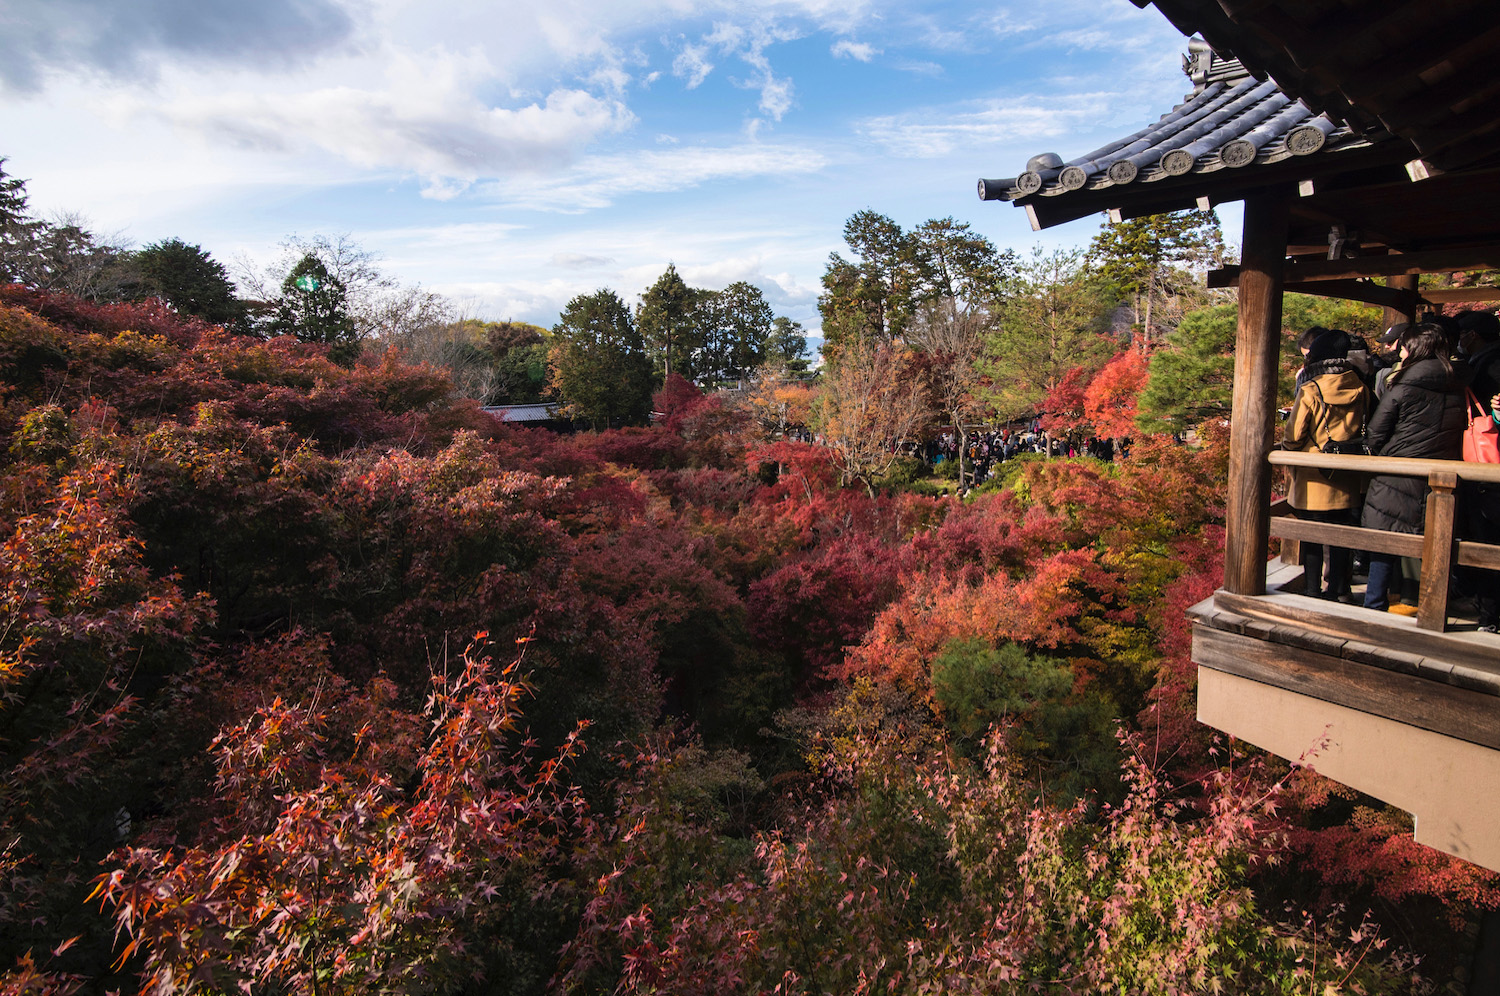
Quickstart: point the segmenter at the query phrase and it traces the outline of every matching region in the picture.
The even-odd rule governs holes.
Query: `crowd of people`
[[[1069,457],[1088,456],[1108,461],[1113,459],[1118,449],[1122,453],[1128,442],[1074,434],[1052,438],[1043,432],[1039,419],[1001,426],[981,428],[967,433],[964,465],[967,471],[965,484],[977,486],[990,478],[1003,463],[1021,454],[1046,454]],[[907,445],[908,452],[934,469],[958,463],[960,442],[958,433],[949,426],[924,443]]]
[[[1296,392],[1283,433],[1284,449],[1452,460],[1462,459],[1465,428],[1479,412],[1500,424],[1500,321],[1493,312],[1475,312],[1394,325],[1374,345],[1341,330],[1313,327],[1302,334],[1299,343],[1305,362],[1297,377]],[[1288,497],[1299,518],[1411,534],[1423,533],[1428,485],[1427,477],[1297,468],[1293,472]],[[1379,552],[1363,553],[1308,543],[1302,545],[1303,593],[1403,615],[1416,615],[1419,592],[1420,562]],[[1466,481],[1459,488],[1458,528],[1461,538],[1500,544],[1500,486]],[[1453,580],[1460,595],[1475,598],[1480,630],[1495,633],[1500,626],[1500,585],[1492,572],[1462,567]],[[1352,586],[1362,567],[1367,577],[1364,595],[1355,596]]]

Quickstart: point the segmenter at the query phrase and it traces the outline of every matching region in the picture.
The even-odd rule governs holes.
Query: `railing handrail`
[[[1500,546],[1459,539],[1455,533],[1457,492],[1461,480],[1500,483],[1500,466],[1462,461],[1363,456],[1280,450],[1271,452],[1269,459],[1272,465],[1329,469],[1427,478],[1428,490],[1425,502],[1424,527],[1420,534],[1390,533],[1343,524],[1310,522],[1284,516],[1268,518],[1269,534],[1283,539],[1283,558],[1292,563],[1300,562],[1300,550],[1289,545],[1307,541],[1365,549],[1378,553],[1420,557],[1422,565],[1416,625],[1421,629],[1441,631],[1446,627],[1450,568],[1456,564],[1492,570],[1500,569]]]
[[[1488,464],[1453,460],[1333,454],[1314,451],[1273,450],[1268,457],[1272,465],[1296,467],[1304,467],[1406,476],[1427,477],[1435,473],[1452,473],[1462,480],[1500,484],[1500,464]]]

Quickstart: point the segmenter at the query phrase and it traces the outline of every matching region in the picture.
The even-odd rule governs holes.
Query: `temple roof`
[[[1015,179],[979,180],[979,196],[985,200],[1005,199],[1027,208],[1034,230],[1106,210],[1130,217],[1236,199],[1244,194],[1223,195],[1225,190],[1346,171],[1368,162],[1400,161],[1411,157],[1410,147],[1383,132],[1361,134],[1282,91],[1272,80],[1257,80],[1238,60],[1221,58],[1199,39],[1191,40],[1183,68],[1195,86],[1183,101],[1150,126],[1066,162],[1052,152],[1033,156]],[[1391,146],[1388,156],[1373,148],[1382,143]]]
[[[1407,141],[1419,157],[1445,172],[1474,167],[1500,160],[1500,24],[1500,2],[1486,0],[1132,0],[1140,8],[1152,3],[1184,34],[1201,34],[1216,51],[1239,59],[1259,78],[1273,78],[1286,93],[1367,135],[1390,134]]]

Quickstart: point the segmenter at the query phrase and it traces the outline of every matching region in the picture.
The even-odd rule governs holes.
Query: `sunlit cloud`
[[[469,65],[440,51],[421,59],[397,60],[380,89],[338,86],[288,93],[237,91],[207,94],[182,93],[169,99],[137,103],[138,114],[162,117],[178,128],[236,147],[289,155],[314,150],[330,154],[362,168],[412,173],[427,179],[426,195],[440,199],[455,196],[477,179],[563,166],[599,137],[624,131],[636,121],[623,100],[573,88],[556,88],[539,99],[516,106],[488,106],[475,96],[475,79],[482,76],[482,66]]]

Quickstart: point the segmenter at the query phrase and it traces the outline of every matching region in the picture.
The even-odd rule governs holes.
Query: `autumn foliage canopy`
[[[1420,972],[1357,912],[1338,912],[1330,897],[1471,907],[1496,902],[1494,879],[1414,845],[1399,817],[1331,790],[1312,775],[1214,741],[1194,721],[1184,608],[1213,590],[1222,558],[1223,440],[1210,433],[1198,449],[1141,437],[1126,461],[1042,460],[966,500],[882,489],[816,445],[766,437],[767,416],[672,378],[654,400],[657,425],[571,435],[509,427],[454,396],[445,375],[390,351],[344,368],[315,343],[241,337],[155,305],[98,305],[13,287],[0,291],[0,751],[0,993],[872,993],[1412,991]],[[1076,392],[1079,413],[1105,434],[1127,427],[1146,361],[1126,352]]]

